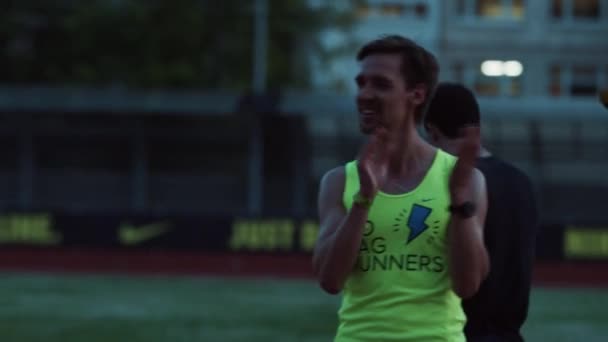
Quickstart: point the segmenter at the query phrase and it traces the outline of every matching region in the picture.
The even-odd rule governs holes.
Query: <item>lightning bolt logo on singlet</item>
[[[425,222],[428,217],[432,211],[432,209],[416,204],[414,204],[412,208],[407,222],[407,226],[410,230],[406,244],[409,243],[429,228],[429,227]]]

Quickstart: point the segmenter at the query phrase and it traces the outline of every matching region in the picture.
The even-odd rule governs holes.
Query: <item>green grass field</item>
[[[0,283],[0,342],[54,341],[69,342],[144,341],[148,342],[167,341],[235,341],[330,341],[336,326],[336,310],[339,299],[323,294],[312,281],[273,279],[237,279],[190,277],[147,277],[22,274],[3,273]],[[608,289],[537,289],[533,292],[530,316],[524,330],[528,341],[608,341]]]

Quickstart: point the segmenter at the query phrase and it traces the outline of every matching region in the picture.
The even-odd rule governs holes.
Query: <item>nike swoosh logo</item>
[[[119,229],[118,236],[120,243],[126,245],[136,245],[146,241],[164,234],[170,230],[170,226],[169,223],[163,222],[154,223],[137,226],[130,224],[131,223],[121,224]]]
[[[428,202],[434,200],[434,198],[428,198],[424,199],[421,199],[421,202]]]

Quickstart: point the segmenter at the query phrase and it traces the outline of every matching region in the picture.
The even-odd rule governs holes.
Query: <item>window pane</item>
[[[363,3],[358,5],[355,11],[356,16],[360,19],[364,19],[368,17],[371,13],[371,9],[369,5],[365,3]]]
[[[560,66],[555,66],[550,67],[549,84],[549,94],[553,96],[560,96],[561,92],[561,74],[562,70]]]
[[[405,9],[403,4],[393,3],[383,3],[381,6],[380,11],[382,15],[389,16],[401,16],[405,13],[404,12]]]
[[[552,3],[551,11],[551,15],[555,18],[561,18],[563,15],[563,7],[562,0],[553,0]]]
[[[599,18],[599,0],[574,0],[573,17],[589,18]]]
[[[507,95],[514,97],[520,96],[522,93],[522,82],[521,77],[513,77],[515,78],[510,78],[511,81],[507,90]]]
[[[466,14],[466,0],[457,0],[456,3],[456,11],[458,15],[462,15],[461,16]]]
[[[477,94],[484,96],[498,96],[500,93],[500,79],[496,77],[489,77],[481,75],[477,77],[474,88]]]
[[[428,9],[427,10],[427,5],[424,3],[417,3],[415,6],[415,12],[417,17],[426,17]]]
[[[460,62],[455,62],[452,66],[452,77],[453,81],[460,83],[464,83],[464,65]]]
[[[572,69],[572,83],[570,89],[570,93],[574,96],[594,96],[597,92],[597,84],[596,69],[595,67],[581,66],[577,66]]]
[[[501,0],[477,0],[476,5],[476,15],[481,16],[494,17],[503,16]]]
[[[515,18],[524,18],[525,8],[524,0],[513,0],[512,15]]]

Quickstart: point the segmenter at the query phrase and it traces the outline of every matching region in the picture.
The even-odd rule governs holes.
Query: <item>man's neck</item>
[[[423,139],[418,134],[416,130],[409,130],[407,134],[400,134],[395,138],[398,143],[392,154],[389,158],[389,168],[388,170],[389,178],[401,178],[416,172],[421,168],[421,165],[426,163],[428,158],[429,152],[434,149]]]

